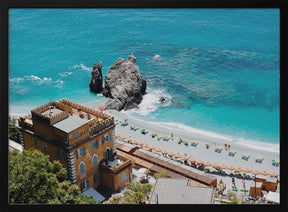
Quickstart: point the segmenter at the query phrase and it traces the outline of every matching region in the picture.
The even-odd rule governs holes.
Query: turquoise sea
[[[102,61],[104,75],[119,57],[127,58],[130,53],[135,56],[143,78],[147,80],[147,92],[139,109],[125,112],[148,121],[165,122],[172,127],[176,126],[188,130],[194,128],[223,135],[243,144],[266,147],[271,150],[279,149],[280,132],[279,120],[280,80],[279,9],[9,9],[9,114],[29,113],[31,109],[52,100],[66,98],[82,104],[104,98],[89,91],[90,73],[95,62]],[[161,95],[167,99],[164,104],[157,103]]]

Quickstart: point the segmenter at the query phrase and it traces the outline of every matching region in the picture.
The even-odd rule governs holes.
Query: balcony
[[[100,164],[100,168],[102,168],[104,170],[108,171],[110,173],[115,174],[127,167],[131,165],[131,161],[130,159],[126,159],[124,160],[116,159],[112,161],[108,161],[108,165],[104,159]]]

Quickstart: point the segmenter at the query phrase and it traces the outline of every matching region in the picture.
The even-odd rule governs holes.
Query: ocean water
[[[188,130],[196,129],[216,133],[235,142],[262,147],[266,145],[268,149],[279,149],[279,119],[280,81],[279,9],[9,9],[9,113],[14,114],[29,113],[31,109],[52,100],[66,98],[83,104],[106,97],[91,93],[89,89],[90,73],[95,62],[103,61],[102,71],[104,75],[119,57],[127,58],[130,53],[135,56],[143,78],[147,80],[147,91],[139,108],[124,113],[149,121],[165,123],[172,128],[176,126]],[[166,100],[162,105],[157,101],[162,95]]]

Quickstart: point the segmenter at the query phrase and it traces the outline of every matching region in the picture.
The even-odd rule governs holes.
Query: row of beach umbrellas
[[[118,134],[116,134],[116,137],[135,145],[139,145],[143,148],[149,150],[153,150],[157,152],[161,153],[170,157],[172,157],[184,160],[184,161],[188,161],[194,164],[196,163],[199,167],[199,165],[203,165],[204,167],[208,167],[210,166],[216,169],[222,169],[220,170],[226,169],[237,172],[253,173],[251,174],[257,175],[261,174],[266,176],[269,175],[272,177],[277,177],[280,175],[276,172],[271,172],[265,171],[267,170],[262,171],[255,169],[239,167],[232,166],[234,165],[219,164],[215,162],[212,163],[208,161],[204,161],[200,159],[197,160],[190,156],[183,155],[179,153],[176,153],[172,151],[168,151],[141,141],[136,140],[131,138],[132,137],[128,138],[126,136]]]

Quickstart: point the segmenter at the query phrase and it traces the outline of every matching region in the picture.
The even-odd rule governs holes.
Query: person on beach
[[[173,141],[174,140],[173,137],[173,133],[171,133],[171,137]]]
[[[228,144],[228,150],[230,150],[230,144]]]
[[[235,179],[236,178],[232,177],[232,183],[234,187],[236,187],[235,183]]]
[[[216,142],[214,142],[214,146],[216,146]]]
[[[227,151],[227,144],[223,145],[225,146],[225,150]]]
[[[223,184],[223,180],[221,178],[219,183],[222,184]]]

